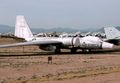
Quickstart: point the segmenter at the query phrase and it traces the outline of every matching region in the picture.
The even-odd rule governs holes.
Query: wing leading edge
[[[12,47],[21,46],[36,45],[39,45],[37,46],[44,45],[59,45],[63,43],[56,41],[47,41],[43,40],[39,41],[35,40],[37,41],[32,41],[19,43],[9,44],[4,45],[0,45],[0,48]]]

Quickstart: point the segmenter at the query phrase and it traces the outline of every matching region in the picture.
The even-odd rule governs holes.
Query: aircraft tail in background
[[[104,29],[106,36],[107,39],[119,39],[120,37],[120,31],[118,30],[114,27],[106,27],[108,28],[104,28]]]
[[[23,38],[28,41],[32,39],[33,37],[33,35],[25,19],[23,15],[18,15],[17,17],[16,15],[16,19],[15,30],[15,36],[21,38]]]

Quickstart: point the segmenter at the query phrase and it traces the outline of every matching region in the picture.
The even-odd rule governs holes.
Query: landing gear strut
[[[61,53],[61,49],[60,46],[57,45],[54,51],[56,55],[57,54],[60,54]]]
[[[55,54],[57,54],[61,53],[61,49],[60,48],[56,48],[58,49],[55,49]]]
[[[71,48],[71,53],[73,53],[71,54],[76,53],[77,49],[75,48]]]

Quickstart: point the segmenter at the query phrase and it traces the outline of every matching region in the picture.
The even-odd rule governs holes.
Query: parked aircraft
[[[106,38],[106,37],[105,33],[99,32],[93,32],[92,35],[93,36],[101,38]]]
[[[55,53],[59,53],[61,52],[60,49],[70,49],[71,51],[71,53],[75,53],[77,50],[78,49],[82,49],[84,51],[88,51],[88,50],[90,51],[92,49],[99,49],[112,48],[113,46],[113,44],[102,41],[100,38],[96,37],[88,36],[80,38],[81,37],[64,37],[66,38],[62,37],[64,38],[56,37],[37,37],[33,36],[33,35],[28,25],[27,24],[26,20],[25,20],[24,16],[17,16],[16,19],[15,32],[15,36],[21,38],[23,38],[27,41],[25,42],[17,43],[4,45],[0,45],[0,48],[7,47],[21,46],[26,45],[36,45],[40,47],[38,48],[48,51],[54,51]]]
[[[116,45],[120,44],[120,31],[118,30],[114,27],[108,27],[104,28],[104,30],[106,35],[106,39],[107,41]]]
[[[104,28],[104,29],[106,36],[107,39],[120,39],[120,31],[118,30],[114,27],[106,27],[108,28]]]
[[[49,37],[49,35],[45,33],[39,33],[36,35],[33,36],[40,37]]]

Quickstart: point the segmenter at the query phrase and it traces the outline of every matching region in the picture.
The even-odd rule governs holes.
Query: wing
[[[0,45],[0,48],[13,47],[19,46],[23,46],[36,45],[40,46],[41,45],[59,45],[63,43],[56,41],[50,41],[42,40],[40,41],[32,41],[26,42],[16,43],[10,44]]]

